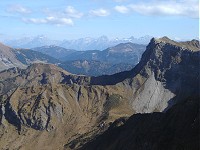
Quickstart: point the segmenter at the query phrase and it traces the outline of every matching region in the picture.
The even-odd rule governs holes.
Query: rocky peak
[[[145,64],[143,63],[147,63],[147,61],[154,61],[158,68],[160,64],[165,62],[165,67],[167,67],[166,64],[171,62],[174,63],[180,63],[184,55],[194,55],[197,57],[199,54],[200,49],[199,48],[199,42],[196,40],[189,41],[183,42],[177,42],[172,40],[167,37],[163,37],[158,39],[154,38],[153,37],[148,45],[146,50],[141,59],[140,63]],[[194,54],[192,53],[190,52],[194,52]],[[163,65],[162,67],[164,67]],[[158,63],[159,62],[161,63]]]
[[[170,39],[166,36],[164,36],[164,37],[156,39],[157,38],[153,38],[158,41],[163,42],[169,43],[173,41],[173,40]]]
[[[161,38],[156,39],[158,38],[152,38],[151,42],[150,41],[150,45],[152,43],[161,44],[166,44],[176,46],[182,48],[184,50],[196,51],[200,51],[200,48],[199,41],[194,39],[190,41],[180,42],[175,41],[168,38],[168,37],[165,36]]]
[[[183,99],[191,95],[198,95],[198,85],[194,79],[198,80],[199,74],[199,60],[200,52],[198,48],[199,44],[191,46],[190,44],[196,41],[182,42],[178,42],[171,40],[166,37],[158,39],[153,38],[147,47],[146,51],[145,51],[139,64],[134,68],[132,72],[138,74],[138,73],[149,80],[152,79],[157,82],[154,86],[154,82],[150,81],[148,83],[150,87],[155,87],[160,84],[163,88],[159,87],[160,89],[164,88],[169,90],[169,94],[176,95],[173,99],[171,96],[171,103],[167,103],[169,108],[172,104],[179,99]],[[151,99],[150,102],[159,100]],[[154,92],[153,96],[154,98],[156,94]]]
[[[200,45],[198,40],[193,39],[192,41],[181,42],[181,44],[189,49],[190,49],[194,51],[200,51]]]

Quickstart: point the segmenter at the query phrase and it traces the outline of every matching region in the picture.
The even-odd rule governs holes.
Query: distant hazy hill
[[[75,50],[69,49],[68,49],[61,47],[53,45],[49,45],[51,46],[45,46],[33,48],[34,51],[36,51],[46,54],[50,56],[58,59],[63,57],[66,56],[67,56],[75,52]]]
[[[145,51],[146,47],[145,45],[136,44],[130,43],[122,43],[112,47],[108,48],[102,51],[96,50],[81,51],[77,51],[65,57],[64,57],[60,59],[64,61],[75,60],[92,60],[110,63],[115,64],[122,63],[137,64],[139,61],[143,52]]]

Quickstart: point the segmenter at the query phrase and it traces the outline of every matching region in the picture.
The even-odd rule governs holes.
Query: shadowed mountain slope
[[[108,130],[98,137],[91,142],[83,146],[80,150],[94,150],[92,149],[99,150],[128,150],[132,149],[143,150],[179,150],[177,149],[192,150],[199,149],[199,101],[200,97],[191,97],[176,105],[175,105],[165,113],[138,114],[131,116],[126,122],[122,119],[117,120],[110,126]]]
[[[97,61],[91,60],[90,61],[86,60],[77,60],[75,61],[69,61],[61,63],[59,66],[60,67],[71,72],[71,73],[83,75],[96,76],[103,75],[101,74],[108,75],[109,75],[124,71],[132,69],[134,65],[125,63],[121,63],[115,64],[114,65],[109,63]]]

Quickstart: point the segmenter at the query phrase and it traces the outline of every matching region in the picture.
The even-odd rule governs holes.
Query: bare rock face
[[[138,107],[138,113],[147,112],[151,112],[155,110],[162,110],[162,111],[176,103],[179,100],[184,99],[192,95],[198,95],[199,84],[195,81],[199,81],[199,70],[200,68],[199,63],[199,59],[200,53],[195,48],[189,49],[185,48],[185,43],[181,48],[180,45],[182,43],[174,44],[172,40],[168,39],[166,44],[166,39],[152,39],[150,43],[147,47],[147,49],[142,58],[140,62],[136,68],[132,70],[139,73],[132,79],[136,79],[138,76],[143,78],[143,82],[139,89],[136,89],[135,98],[133,102],[133,106],[136,111]],[[132,83],[133,87],[135,85],[134,80]]]
[[[123,72],[109,76],[91,77],[75,75],[61,69],[54,65],[46,64],[34,64],[25,69],[13,68],[0,73],[0,119],[1,123],[0,128],[2,128],[0,135],[0,147],[3,149],[9,148],[14,149],[39,149],[43,146],[43,149],[59,149],[63,148],[67,149],[80,147],[96,135],[101,133],[107,128],[109,123],[121,117],[127,117],[137,113],[146,113],[166,111],[174,105],[180,102],[191,95],[195,97],[199,95],[199,86],[197,80],[199,80],[199,53],[198,49],[199,45],[196,41],[178,43],[165,37],[161,39],[152,39],[141,59],[140,63],[133,69],[129,71]],[[120,121],[117,126],[121,126],[125,121]]]

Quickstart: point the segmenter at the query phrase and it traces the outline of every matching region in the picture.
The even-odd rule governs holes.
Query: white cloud
[[[44,18],[23,18],[22,20],[27,23],[42,24],[51,24],[60,26],[61,25],[70,25],[70,26],[74,25],[73,19],[78,19],[82,17],[83,15],[84,14],[78,11],[72,6],[67,6],[66,9],[62,10],[51,10],[47,8],[48,9],[43,10],[44,14],[45,12],[46,17]]]
[[[71,6],[67,6],[67,8],[65,10],[65,14],[70,17],[73,18],[81,18],[83,15],[84,14],[78,11],[73,7]]]
[[[75,18],[79,19],[80,18],[84,15],[82,12],[80,12],[77,10],[72,6],[68,6],[63,10],[52,10],[48,8],[44,9],[43,12],[48,16],[62,17]]]
[[[104,17],[110,15],[110,12],[108,10],[100,8],[101,9],[92,10],[88,13],[90,13],[90,15],[95,16]]]
[[[114,9],[120,13],[123,13],[124,14],[129,12],[129,8],[128,8],[125,6],[115,6],[115,8]]]
[[[25,7],[21,5],[17,5],[19,4],[15,5],[12,5],[8,6],[6,10],[8,11],[6,12],[15,13],[26,14],[31,13],[31,10],[30,9]]]
[[[46,19],[30,18],[23,18],[22,20],[27,23],[33,23],[37,24],[46,23],[47,22]]]
[[[146,3],[142,2],[144,3],[132,4],[128,6],[134,11],[141,14],[146,15],[167,15],[182,16],[186,16],[194,18],[198,18],[199,16],[199,5],[197,0],[188,0],[190,1],[183,0],[175,1],[169,0],[171,1],[156,1],[158,2],[153,1]]]
[[[72,19],[68,18],[58,18],[51,16],[44,18],[23,18],[22,20],[27,23],[42,24],[46,24],[61,25],[72,25],[74,24]]]

